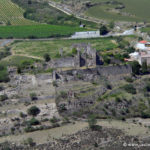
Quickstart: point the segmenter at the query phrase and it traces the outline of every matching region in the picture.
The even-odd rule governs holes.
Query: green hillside
[[[44,38],[59,37],[63,37],[70,36],[76,32],[79,31],[84,31],[88,29],[83,28],[68,26],[52,25],[42,24],[40,25],[31,25],[13,26],[1,26],[0,29],[0,38]]]
[[[23,15],[24,10],[16,5],[17,4],[12,3],[11,0],[0,0],[0,24],[5,24],[20,25],[27,25],[36,24],[38,23],[34,23],[34,22],[24,18]]]
[[[92,3],[96,4],[94,5],[88,9],[87,10],[85,13],[87,15],[101,19],[117,20],[128,21],[145,21],[150,22],[149,14],[150,12],[150,1],[148,0],[117,0],[113,2],[114,1],[104,0],[93,0]],[[112,3],[107,3],[99,4],[101,2],[110,2]]]

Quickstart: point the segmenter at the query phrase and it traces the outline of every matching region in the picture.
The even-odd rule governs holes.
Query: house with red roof
[[[150,54],[150,42],[143,40],[141,41],[139,41],[135,46],[136,51],[137,50],[144,51],[148,51]]]

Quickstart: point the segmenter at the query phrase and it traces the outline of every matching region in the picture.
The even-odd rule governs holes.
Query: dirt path
[[[13,40],[11,39],[3,39],[5,40],[0,40],[0,47],[3,47],[13,42]]]

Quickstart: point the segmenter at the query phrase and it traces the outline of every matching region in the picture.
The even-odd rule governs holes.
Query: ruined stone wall
[[[114,66],[99,66],[95,68],[81,69],[76,70],[78,69],[76,69],[65,71],[55,73],[57,74],[57,79],[61,80],[59,81],[63,81],[68,80],[66,81],[75,80],[84,80],[89,81],[100,77],[101,76],[118,78],[116,77],[120,76],[127,75],[132,73],[132,69],[130,65],[118,65]]]
[[[97,67],[97,70],[100,75],[107,76],[114,76],[119,75],[128,74],[132,73],[132,69],[130,65],[115,65],[117,66],[113,66],[101,67]]]
[[[76,60],[75,62],[76,58],[74,57],[68,57],[66,58],[60,58],[56,60],[54,60],[51,62],[50,63],[50,67],[53,68],[61,68],[70,67],[74,67],[76,63],[75,64]]]

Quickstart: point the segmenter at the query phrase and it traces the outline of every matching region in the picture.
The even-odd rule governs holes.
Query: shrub
[[[46,62],[49,62],[51,59],[49,55],[50,54],[45,53],[47,54],[44,54],[44,58]]]
[[[144,74],[148,73],[147,62],[143,62],[142,65],[142,73]]]
[[[96,126],[97,121],[95,115],[90,115],[88,119],[89,128],[92,129],[94,129],[95,124]]]
[[[30,125],[39,125],[40,123],[37,119],[33,118],[27,122],[29,126]]]
[[[25,118],[27,115],[22,112],[20,112],[20,116],[21,118]]]
[[[0,91],[4,90],[4,87],[0,85]]]
[[[110,89],[111,91],[112,87],[110,84],[108,84],[106,85],[107,89]]]
[[[4,95],[0,95],[0,101],[4,101],[8,99],[8,97],[5,93]]]
[[[105,35],[109,32],[108,31],[107,27],[103,25],[103,26],[100,27],[100,33],[101,35]]]
[[[67,98],[67,92],[63,91],[61,91],[59,96],[62,98]]]
[[[58,87],[58,85],[56,81],[52,81],[54,82],[52,83],[54,87]]]
[[[136,61],[133,61],[131,64],[132,68],[132,72],[135,74],[139,74],[140,72],[140,68],[141,68],[140,64]]]
[[[34,143],[32,138],[27,138],[26,142],[25,140],[24,143],[25,145],[34,146],[36,144]]]
[[[133,83],[133,79],[130,77],[126,77],[125,79],[126,81],[131,83],[132,81]]]
[[[77,52],[76,48],[73,48],[72,50],[72,54],[75,55],[77,54]]]
[[[22,73],[21,67],[19,65],[17,68],[17,73],[20,74]]]
[[[145,119],[148,118],[150,118],[150,111],[142,111],[141,113],[141,117]]]
[[[150,92],[150,83],[147,83],[146,87],[145,88],[147,92]]]
[[[59,107],[59,111],[62,112],[66,111],[67,109],[65,105],[66,104],[61,104]]]
[[[58,122],[58,120],[54,115],[54,117],[50,119],[51,124],[52,123],[54,123]]]
[[[123,87],[125,91],[132,94],[136,94],[136,90],[132,84],[128,84]]]
[[[121,99],[118,97],[116,97],[115,100],[117,103],[121,102]]]
[[[31,107],[30,107],[27,111],[29,115],[36,116],[40,113],[40,109],[38,107],[34,106],[33,106]]]
[[[31,100],[37,100],[38,99],[36,93],[30,93],[30,96]]]
[[[5,66],[1,65],[0,66],[0,82],[8,82],[9,80],[9,76],[7,70],[7,68]]]

